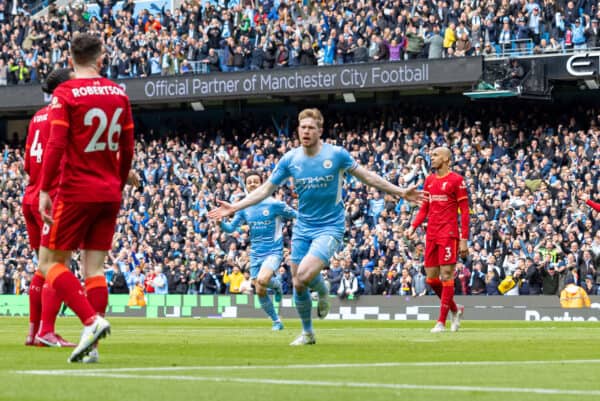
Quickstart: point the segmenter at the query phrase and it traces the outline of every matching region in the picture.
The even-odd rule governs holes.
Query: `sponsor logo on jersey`
[[[34,120],[33,118],[34,123],[38,123],[40,122],[47,121],[48,117],[48,115],[49,114],[46,113],[42,114],[34,116]]]
[[[299,178],[295,180],[296,185],[303,188],[308,189],[324,188],[328,186],[329,183],[334,181],[334,175],[328,175],[326,176],[319,176],[313,177]]]
[[[53,97],[51,102],[50,107],[52,109],[57,109],[62,108],[62,104],[60,102],[59,104],[59,99],[57,97]]]
[[[431,195],[431,201],[435,201],[444,202],[448,201],[448,196],[446,195]]]

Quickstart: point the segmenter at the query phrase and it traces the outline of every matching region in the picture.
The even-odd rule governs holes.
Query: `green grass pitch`
[[[100,344],[101,363],[93,365],[66,364],[70,350],[26,347],[22,345],[26,332],[27,318],[0,318],[0,400],[36,401],[185,400],[258,400],[336,400],[340,401],[413,400],[483,400],[561,400],[600,399],[600,323],[526,322],[482,322],[466,321],[459,333],[429,334],[434,322],[362,321],[319,321],[315,323],[317,342],[316,346],[292,347],[288,345],[300,332],[298,321],[288,320],[284,332],[271,332],[268,319],[153,319],[111,318],[113,334]],[[58,318],[57,331],[72,341],[78,341],[80,326],[75,318]]]

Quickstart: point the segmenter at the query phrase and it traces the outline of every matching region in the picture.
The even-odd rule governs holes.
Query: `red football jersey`
[[[29,125],[26,141],[26,145],[24,158],[25,170],[29,176],[29,181],[24,193],[23,204],[34,205],[38,203],[41,179],[42,156],[47,143],[49,134],[48,111],[47,106],[37,111],[32,118]]]
[[[48,190],[60,163],[60,159],[64,153],[63,169],[57,195],[58,199],[66,199],[73,202],[117,202],[121,200],[123,186],[125,185],[133,156],[134,141],[133,136],[133,121],[129,99],[122,88],[108,79],[99,78],[74,79],[64,82],[56,88],[49,106],[50,135],[45,156],[43,160],[41,190]]]
[[[428,239],[447,238],[456,238],[469,239],[469,215],[468,196],[466,186],[463,177],[453,172],[450,172],[442,178],[433,173],[426,178],[423,191],[424,200],[418,214],[413,223],[413,227],[416,228],[428,217],[427,236]],[[460,207],[461,213],[461,231],[459,235],[458,222],[458,211]]]

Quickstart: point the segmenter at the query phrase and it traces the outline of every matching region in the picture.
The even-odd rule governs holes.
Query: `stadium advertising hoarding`
[[[241,99],[256,96],[275,96],[381,90],[397,90],[405,88],[413,88],[439,86],[453,86],[475,83],[482,75],[483,63],[481,57],[472,57],[438,60],[415,60],[387,63],[351,64],[321,67],[291,68],[231,73],[215,73],[199,75],[159,76],[142,79],[117,80],[125,89],[131,100],[132,104],[165,103],[173,101],[191,101],[217,99]],[[0,110],[13,110],[38,108],[49,101],[49,97],[42,94],[39,86],[13,86],[0,89]]]
[[[109,297],[108,316],[144,317],[150,318],[165,317],[208,317],[231,318],[265,318],[257,298],[246,295],[162,295],[146,294],[147,307],[128,307],[129,295],[113,295]],[[565,322],[578,321],[600,322],[600,296],[591,296],[592,308],[578,309],[561,309],[558,297],[546,296],[524,296],[520,297],[492,296],[487,297],[471,296],[456,296],[456,302],[464,305],[469,320],[508,320]],[[355,300],[341,300],[331,297],[331,309],[327,319],[334,320],[419,320],[428,321],[437,319],[439,311],[439,300],[435,297],[399,297],[365,296]],[[26,316],[29,311],[27,297],[8,295],[0,295],[0,316]],[[297,318],[297,313],[290,297],[284,297],[280,305],[276,305],[282,318]]]
[[[546,65],[546,72],[548,79],[557,80],[570,80],[595,78],[600,75],[600,52],[586,52],[582,51],[569,55],[565,55],[549,57],[544,57],[543,59]]]

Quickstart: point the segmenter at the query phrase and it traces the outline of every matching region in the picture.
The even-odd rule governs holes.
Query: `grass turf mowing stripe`
[[[576,390],[541,388],[526,388],[494,387],[451,385],[428,385],[406,384],[349,382],[293,380],[247,378],[214,377],[159,375],[144,375],[88,372],[78,371],[72,372],[71,375],[81,377],[92,377],[118,379],[141,379],[164,380],[199,381],[212,382],[225,382],[255,384],[290,385],[295,386],[309,386],[340,387],[377,389],[404,390],[444,391],[465,392],[506,393],[521,393],[555,395],[567,395],[600,396],[600,390]],[[45,375],[63,375],[65,372],[50,371],[46,371]]]
[[[142,367],[113,368],[95,369],[73,369],[51,370],[20,370],[14,372],[20,374],[43,375],[59,374],[62,373],[68,374],[85,373],[106,373],[154,371],[158,372],[163,371],[217,370],[241,370],[270,369],[278,370],[283,369],[315,369],[348,368],[391,367],[423,367],[462,366],[506,366],[560,364],[596,364],[600,363],[600,359],[579,360],[536,360],[514,361],[448,361],[426,362],[390,362],[353,364],[349,363],[325,364],[262,365],[198,366]]]

